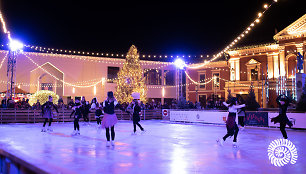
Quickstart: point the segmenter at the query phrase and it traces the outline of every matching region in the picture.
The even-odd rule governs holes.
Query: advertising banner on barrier
[[[256,126],[262,126],[267,127],[269,126],[268,121],[268,112],[246,112],[245,123],[245,125]]]
[[[193,122],[198,123],[220,124],[225,124],[228,114],[228,112],[220,111],[222,112],[214,111],[205,111],[201,110],[197,111],[189,111],[173,110],[169,110],[170,120],[171,121]],[[271,127],[279,127],[279,123],[275,124],[271,122],[271,118],[275,117],[279,114],[276,112],[260,112],[262,111],[256,112],[248,112],[250,111],[246,112],[245,124],[249,126]],[[293,128],[301,128],[306,129],[306,113],[287,113],[288,118],[293,124]]]
[[[185,111],[171,110],[170,113],[170,121],[176,121],[191,122],[208,123],[221,124],[225,124],[225,121],[228,114],[228,112],[222,112],[204,111]]]

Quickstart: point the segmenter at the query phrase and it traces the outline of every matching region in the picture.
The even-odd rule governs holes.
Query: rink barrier
[[[12,154],[7,152],[2,149],[0,149],[0,173],[7,174],[25,174],[34,173],[45,174],[49,173],[27,162],[22,159],[17,157]]]
[[[214,111],[206,110],[176,110],[170,109],[169,113],[170,117],[169,119],[170,121],[179,122],[200,123],[211,124],[215,124],[224,125],[228,115],[228,112],[215,110]],[[256,111],[247,111],[246,113],[245,122],[246,126],[261,127],[279,127],[279,123],[275,124],[271,122],[271,118],[278,116],[278,112]],[[305,129],[306,129],[306,113],[294,112],[290,112],[286,114],[288,118],[293,124],[292,128]]]
[[[44,119],[41,114],[41,110],[16,110],[4,109],[0,109],[0,122],[1,124],[6,123],[35,123],[42,122],[45,120]],[[71,112],[72,114],[72,110],[60,109],[59,108],[59,113],[54,112],[54,122],[72,122],[74,117],[70,118],[70,116]],[[162,119],[162,116],[161,109],[157,109],[155,110],[142,110],[141,116],[141,120]],[[120,110],[116,110],[115,112],[119,120],[132,120],[131,115],[125,112]],[[90,121],[96,121],[95,114],[90,112],[88,116]]]

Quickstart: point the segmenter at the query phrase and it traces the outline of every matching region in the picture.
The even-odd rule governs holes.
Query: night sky
[[[263,1],[261,0],[236,0],[202,1],[199,3],[189,1],[180,3],[120,3],[120,1],[114,1],[114,3],[104,3],[88,0],[79,2],[67,0],[1,0],[1,9],[5,17],[9,29],[12,33],[14,38],[17,38],[27,44],[56,48],[98,52],[119,53],[126,53],[132,44],[136,45],[141,54],[171,55],[184,54],[186,55],[213,54],[222,49],[228,44],[250,24],[255,18],[258,12],[263,11],[263,3],[272,3],[272,0]],[[275,30],[280,31],[306,13],[305,5],[303,4],[304,0],[279,0],[278,3],[274,4],[267,12],[262,19],[261,23],[252,30],[251,34],[242,40],[240,46],[259,44],[273,42],[273,37]],[[0,43],[2,44],[6,42],[2,32]]]

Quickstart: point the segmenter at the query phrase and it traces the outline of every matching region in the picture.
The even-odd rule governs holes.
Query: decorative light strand
[[[10,31],[7,29],[5,21],[1,11],[0,9],[0,20],[2,24],[2,28],[4,33],[7,34],[8,39],[11,41],[12,39],[11,38]]]
[[[4,62],[8,55],[8,53],[7,53],[2,60],[0,64],[0,70],[2,67]]]
[[[251,31],[251,29],[255,27],[255,25],[259,23],[261,18],[272,5],[278,1],[276,0],[275,0],[269,5],[266,4],[265,3],[263,12],[259,12],[258,15],[258,17],[253,21],[251,23],[245,30],[241,33],[228,45],[221,51],[217,54],[215,55],[209,60],[199,65],[193,65],[195,64],[188,65],[188,68],[195,69],[199,68],[206,65],[206,64],[215,60],[222,56],[225,52],[229,50],[235,45]]]
[[[66,82],[58,78],[46,70],[40,66],[35,62],[30,57],[25,54],[24,54],[29,60],[39,68],[51,76],[57,80],[61,81],[63,84],[74,87],[85,88],[92,87],[100,83],[102,83],[102,79],[99,81],[91,85],[84,86],[76,85]]]
[[[188,74],[186,71],[184,71],[189,80],[190,80],[195,84],[200,85],[204,85],[211,82],[213,79],[214,78],[210,78],[210,80],[206,82],[202,83],[197,82],[192,79]],[[209,79],[209,78],[208,77],[208,79]]]
[[[68,54],[81,55],[106,57],[122,58],[126,56],[126,54],[114,53],[106,53],[90,52],[80,51],[63,49],[51,48],[39,46],[29,45],[24,45],[24,46],[33,50],[46,53],[59,54]],[[171,55],[153,54],[154,55],[148,54],[142,54],[141,53],[140,58],[156,58],[154,59],[161,58],[165,59],[170,58],[176,58],[180,57],[185,58],[207,58],[210,56],[208,55],[203,54],[199,55]]]

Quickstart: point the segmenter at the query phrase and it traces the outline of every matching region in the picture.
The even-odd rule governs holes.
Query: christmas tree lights
[[[115,93],[115,96],[118,101],[122,103],[126,102],[130,102],[134,99],[130,96],[133,92],[137,92],[140,93],[140,100],[145,102],[146,100],[147,92],[147,88],[145,84],[145,79],[143,76],[143,70],[140,65],[139,52],[138,54],[137,48],[133,45],[132,45],[129,50],[126,57],[126,60],[122,68],[118,73],[118,77],[116,81],[117,85]]]

